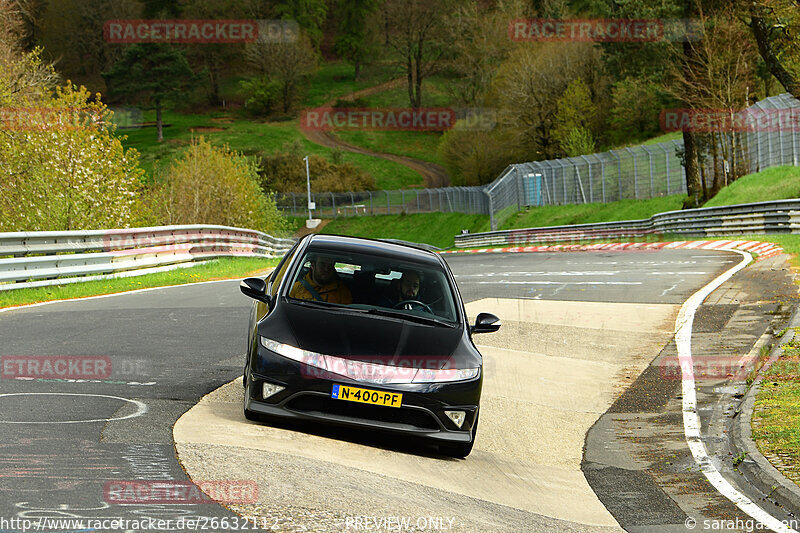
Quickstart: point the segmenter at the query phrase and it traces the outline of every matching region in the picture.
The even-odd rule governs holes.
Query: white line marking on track
[[[698,414],[691,347],[692,324],[697,309],[708,295],[739,271],[746,267],[752,260],[752,256],[745,252],[734,250],[742,256],[742,261],[693,294],[681,307],[675,325],[675,337],[682,374],[682,392],[684,431],[687,444],[695,460],[710,483],[722,494],[748,515],[772,530],[777,532],[798,533],[760,507],[734,487],[721,474],[714,465],[701,438],[700,423]]]
[[[74,302],[113,297],[119,296],[172,288],[189,286],[229,282],[234,281],[240,281],[242,278],[232,278],[230,279],[188,283],[176,285],[170,285],[140,289],[134,290],[100,295],[77,298],[54,300],[4,308],[0,308],[0,313],[22,309],[66,302]]]
[[[11,396],[77,396],[92,397],[109,398],[126,402],[131,403],[138,408],[134,413],[120,417],[105,418],[84,420],[48,421],[10,421],[0,420],[0,424],[65,424],[82,423],[105,422],[124,420],[140,416],[147,412],[147,406],[142,402],[135,400],[115,396],[95,394],[71,393],[52,393],[48,392],[42,393],[10,393],[0,394],[0,398]]]

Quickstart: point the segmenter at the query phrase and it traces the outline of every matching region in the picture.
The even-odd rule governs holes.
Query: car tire
[[[476,415],[475,423],[473,426],[471,434],[471,439],[469,443],[462,443],[440,444],[439,447],[440,452],[445,455],[456,458],[466,458],[471,452],[476,438],[478,423],[478,415]]]

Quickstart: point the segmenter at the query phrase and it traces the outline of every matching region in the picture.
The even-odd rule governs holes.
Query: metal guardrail
[[[214,225],[186,225],[142,228],[82,231],[34,232],[0,233],[0,291],[22,288],[62,284],[114,277],[131,276],[189,266],[196,262],[227,256],[252,256],[273,257],[282,255],[294,244],[295,240],[277,238],[254,230]]]
[[[601,223],[505,230],[455,236],[455,246],[461,248],[483,246],[516,245],[532,243],[589,241],[671,234],[688,237],[716,237],[768,233],[800,233],[800,199],[792,199],[715,207],[711,207],[659,213],[648,219]]]

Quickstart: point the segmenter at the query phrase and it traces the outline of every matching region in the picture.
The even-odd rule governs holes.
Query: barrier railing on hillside
[[[212,225],[187,225],[107,230],[0,233],[0,291],[22,288],[62,284],[114,277],[138,275],[188,266],[195,262],[230,256],[274,257],[282,255],[294,244],[295,240],[276,238],[254,230]]]
[[[712,207],[659,213],[648,219],[589,224],[505,230],[455,236],[455,246],[461,248],[487,246],[590,241],[613,239],[645,237],[649,235],[675,235],[681,237],[733,237],[745,235],[772,233],[800,233],[800,199],[792,199],[717,207]]]

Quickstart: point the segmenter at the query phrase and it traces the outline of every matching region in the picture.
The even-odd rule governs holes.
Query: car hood
[[[457,368],[472,359],[465,350],[458,350],[466,338],[462,327],[448,327],[420,324],[397,318],[321,309],[315,309],[291,304],[285,306],[282,315],[293,335],[297,347],[314,352],[385,365],[424,368],[442,368],[449,363]]]

